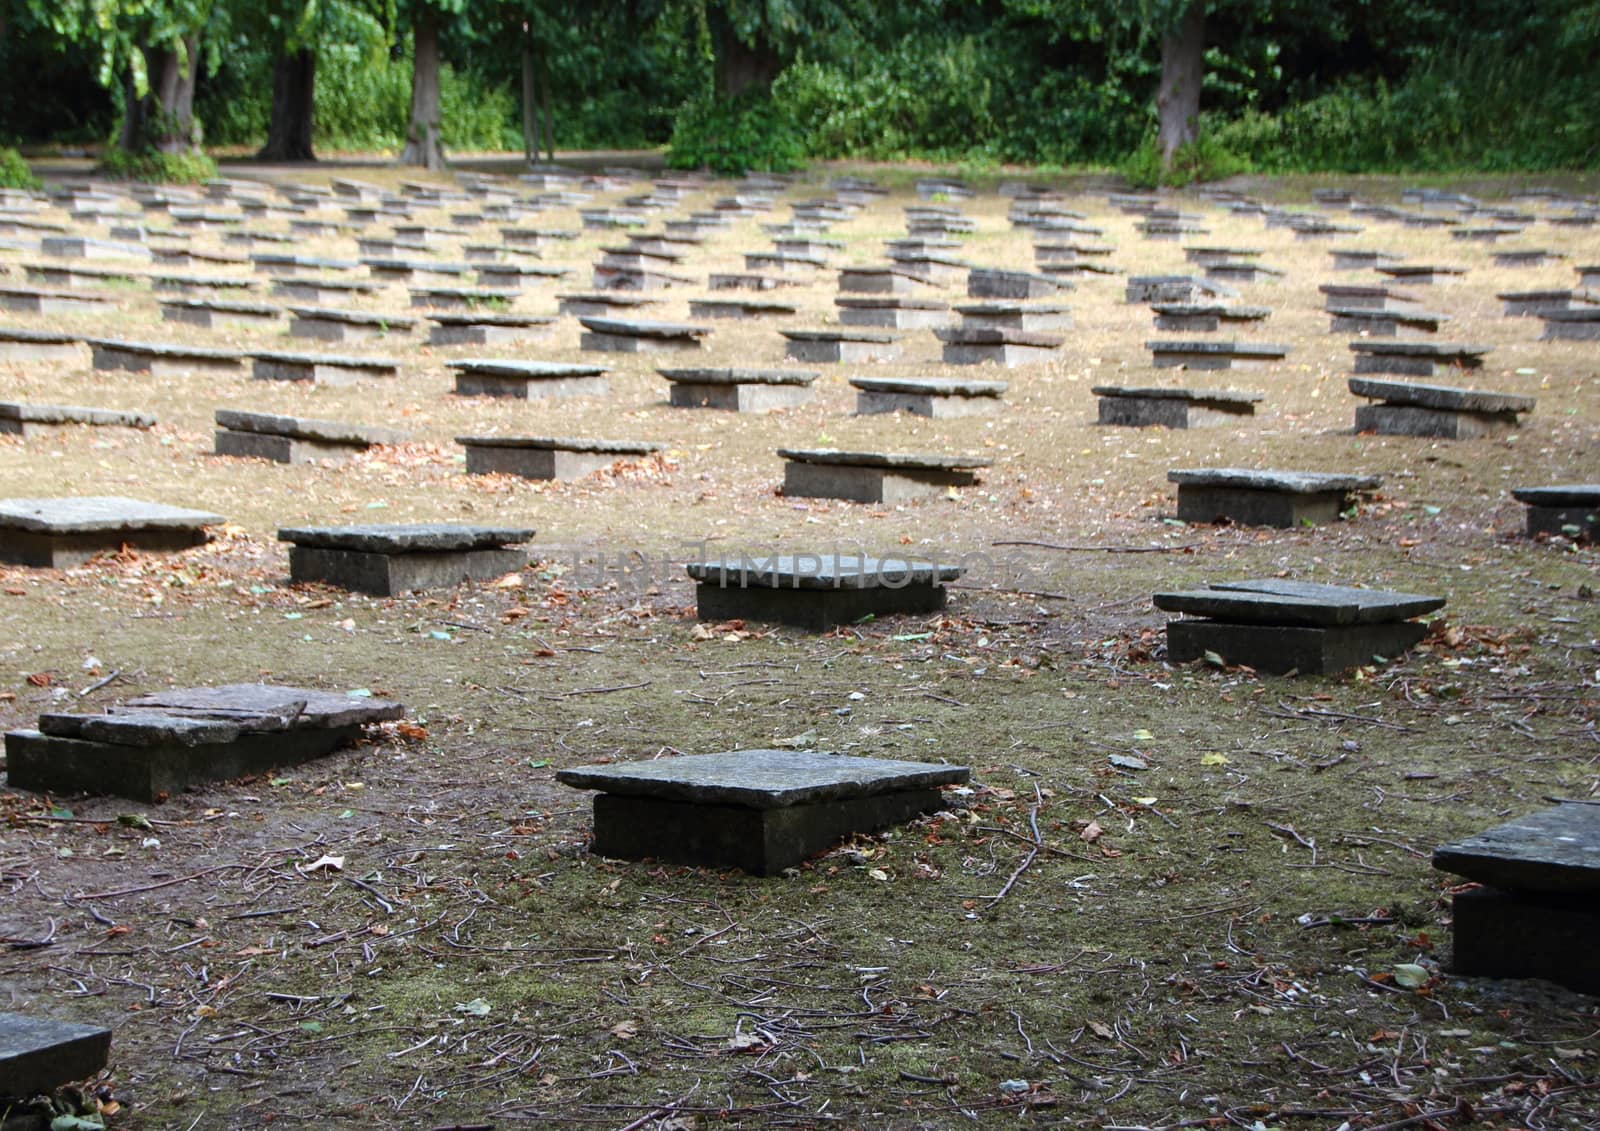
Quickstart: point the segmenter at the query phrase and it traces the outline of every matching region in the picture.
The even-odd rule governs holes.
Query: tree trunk
[[[531,168],[538,160],[541,150],[539,131],[537,94],[535,78],[535,59],[530,35],[525,26],[521,54],[522,102],[522,124],[525,164]]]
[[[543,131],[548,161],[555,162],[554,133],[551,93],[552,88],[549,73],[547,53],[541,53],[538,58],[540,78],[540,91],[542,99],[544,126]]]
[[[309,47],[294,52],[280,51],[274,62],[273,87],[268,139],[257,155],[258,159],[283,162],[314,161],[313,141],[316,53]]]
[[[142,47],[149,84],[146,94],[141,98],[136,93],[130,76],[125,83],[125,111],[119,146],[130,152],[156,151],[170,155],[199,152],[200,129],[193,116],[193,102],[199,59],[199,36],[197,32],[184,38],[180,47]]]
[[[714,60],[716,89],[719,95],[731,99],[750,89],[760,90],[769,87],[782,70],[783,61],[764,39],[759,39],[755,46],[746,45],[739,37],[725,14],[719,8],[709,11]]]
[[[1161,76],[1157,98],[1158,120],[1158,141],[1163,167],[1170,167],[1177,149],[1196,142],[1198,135],[1198,118],[1204,66],[1205,11],[1202,0],[1192,0],[1176,24],[1162,39]]]
[[[440,133],[441,112],[439,34],[437,12],[425,5],[418,6],[414,31],[414,67],[410,119],[405,146],[399,160],[400,164],[418,166],[431,170],[442,170],[445,163]]]

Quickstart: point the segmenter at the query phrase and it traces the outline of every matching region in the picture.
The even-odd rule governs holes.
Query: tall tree
[[[259,159],[273,161],[315,161],[313,146],[316,67],[316,32],[322,5],[315,0],[280,0],[276,3],[264,4],[257,10],[263,19],[266,34],[274,41],[272,88],[267,141],[257,155]]]
[[[409,120],[405,144],[399,159],[399,164],[419,166],[431,170],[441,169],[446,165],[442,137],[441,59],[440,42],[441,30],[446,21],[459,16],[465,11],[466,0],[414,0],[410,10],[413,44],[413,71]]]
[[[1158,122],[1157,143],[1164,167],[1170,167],[1178,150],[1197,141],[1199,129],[1200,96],[1204,77],[1205,27],[1206,10],[1203,0],[1189,0],[1163,32],[1161,38],[1161,70],[1156,102]]]

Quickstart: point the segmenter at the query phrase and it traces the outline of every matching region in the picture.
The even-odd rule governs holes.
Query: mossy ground
[[[826,372],[815,406],[761,418],[668,409],[652,356],[615,356],[611,399],[518,404],[452,396],[445,359],[487,352],[583,361],[573,319],[525,350],[433,349],[405,339],[336,349],[405,358],[399,381],[337,388],[0,365],[5,398],[155,410],[163,423],[147,434],[83,430],[0,446],[0,495],[123,494],[208,508],[231,520],[214,543],[173,557],[126,554],[62,573],[0,568],[6,726],[51,709],[92,709],[140,689],[259,678],[395,696],[411,706],[410,721],[324,761],[143,806],[110,799],[1,794],[0,988],[17,1007],[114,1025],[116,1124],[132,1127],[563,1125],[932,1127],[984,1124],[1323,1127],[1478,1120],[1496,1126],[1595,1126],[1600,1019],[1594,999],[1544,986],[1449,977],[1449,878],[1428,867],[1431,847],[1558,797],[1598,797],[1596,550],[1522,538],[1511,486],[1594,479],[1600,464],[1600,357],[1584,343],[1539,343],[1537,320],[1501,318],[1495,291],[1571,285],[1570,267],[1495,271],[1484,248],[1409,229],[1371,227],[1358,241],[1473,269],[1424,299],[1456,319],[1441,336],[1495,347],[1474,385],[1536,394],[1539,408],[1506,439],[1464,443],[1352,435],[1346,339],[1330,335],[1315,286],[1332,278],[1324,248],[1213,210],[1207,243],[1256,246],[1291,276],[1244,292],[1275,311],[1255,337],[1291,344],[1289,361],[1271,370],[1181,376],[1148,368],[1148,309],[1121,304],[1120,280],[1084,281],[1061,360],[1014,372],[1003,416],[945,422],[853,416],[845,374]],[[936,816],[848,844],[774,879],[589,856],[587,798],[554,785],[565,765],[775,744],[971,764],[975,785]],[[1333,679],[1262,679],[1246,671],[1167,666],[1151,592],[1223,578],[1276,574],[1440,593],[1450,599],[1433,637],[1412,656]],[[698,626],[681,563],[701,550],[818,550],[860,544],[873,551],[982,556],[944,614],[852,626],[821,636],[754,625]],[[429,519],[536,526],[536,566],[502,582],[389,601],[288,584],[279,525]],[[1387,483],[1350,521],[1310,531],[1176,526],[1166,469],[1211,463],[1384,472]],[[980,451],[996,461],[981,487],[898,508],[782,498],[774,447],[820,445]],[[288,467],[208,456],[212,409],[227,406],[407,427],[416,440],[333,467]],[[569,485],[462,476],[452,437],[491,430],[666,440],[668,455]],[[1159,381],[1255,387],[1269,394],[1256,420],[1236,428],[1172,432],[1096,428],[1090,384]],[[160,324],[152,295],[129,289],[116,317],[59,320],[89,333],[266,346],[270,335]],[[1176,245],[1144,242],[1098,195],[1081,198],[1128,273],[1187,271]],[[1029,267],[1028,242],[992,195],[967,205],[982,228],[962,252],[976,263]],[[771,324],[717,322],[704,364],[783,365]],[[835,232],[864,263],[899,229],[904,190]],[[765,239],[747,222],[709,245],[705,270],[733,269]],[[1561,241],[1574,262],[1600,262],[1600,236],[1533,227],[1522,243]],[[910,335],[907,359],[872,373],[943,373],[931,334]],[[789,292],[809,325],[833,318],[831,281]],[[549,256],[582,274],[607,238],[588,233]],[[1394,984],[1394,966],[1419,962],[1438,975],[1419,991]],[[518,308],[545,311],[576,281],[528,292]],[[683,318],[686,298],[673,290],[653,317]],[[308,253],[349,254],[340,241],[307,241]]]

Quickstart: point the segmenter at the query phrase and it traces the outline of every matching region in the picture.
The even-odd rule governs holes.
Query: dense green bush
[[[1159,186],[1180,187],[1194,183],[1214,181],[1250,171],[1250,161],[1226,148],[1221,142],[1218,132],[1203,120],[1198,140],[1177,150],[1169,167],[1163,168],[1155,135],[1149,136],[1120,167],[1120,172],[1129,183],[1140,188],[1151,188]]]
[[[705,94],[689,102],[679,112],[665,159],[669,167],[680,169],[707,168],[723,175],[736,175],[752,170],[784,172],[800,168],[806,155],[802,138],[789,114],[767,94],[751,92],[731,100]]]
[[[26,161],[15,149],[0,146],[0,188],[35,190],[43,186]]]
[[[168,154],[154,151],[135,153],[109,145],[103,153],[99,173],[112,178],[159,183],[199,184],[217,177],[216,162],[203,153]]]

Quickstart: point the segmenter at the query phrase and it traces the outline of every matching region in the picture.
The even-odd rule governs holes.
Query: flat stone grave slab
[[[841,269],[838,274],[838,288],[841,292],[861,294],[911,295],[923,292],[934,284],[925,276],[902,266],[854,266]]]
[[[968,274],[967,291],[968,297],[981,298],[1023,300],[1054,297],[1071,286],[1061,280],[1047,275],[975,267]]]
[[[1355,373],[1381,373],[1432,377],[1442,371],[1480,369],[1489,347],[1471,344],[1397,340],[1393,341],[1352,341],[1348,347],[1355,355]]]
[[[1263,249],[1242,247],[1193,246],[1183,247],[1184,256],[1187,261],[1203,267],[1221,263],[1235,263],[1255,259],[1264,254]]]
[[[1235,423],[1254,416],[1256,404],[1265,398],[1260,392],[1225,389],[1197,389],[1161,387],[1095,386],[1090,391],[1098,397],[1098,424],[1139,427],[1158,426],[1180,429],[1225,423]]]
[[[346,356],[268,351],[257,351],[249,354],[252,360],[252,377],[259,380],[306,381],[321,385],[338,386],[349,385],[361,380],[378,379],[392,379],[398,376],[401,363],[398,359],[370,356]]]
[[[25,263],[22,266],[27,278],[55,287],[94,287],[112,283],[134,284],[147,277],[140,272],[132,269],[96,267],[84,265]]]
[[[521,293],[513,289],[483,288],[453,288],[414,288],[409,291],[411,307],[441,310],[468,311],[503,309],[513,305]]]
[[[481,359],[446,363],[456,371],[455,389],[456,395],[509,397],[523,399],[553,398],[590,395],[604,395],[609,392],[608,369],[604,367],[551,362]]]
[[[407,251],[427,253],[428,246],[420,241],[407,240],[395,237],[361,237],[356,240],[359,253],[365,258],[396,258],[399,252]]]
[[[1233,283],[1256,283],[1284,277],[1286,273],[1281,270],[1250,262],[1219,262],[1206,265],[1203,270],[1205,278]]]
[[[657,369],[658,374],[670,382],[669,403],[675,407],[724,409],[739,412],[765,412],[809,403],[815,399],[814,382],[819,374],[813,371],[780,369],[716,368],[689,368],[685,369]]]
[[[752,299],[720,299],[701,298],[689,300],[689,313],[691,318],[703,318],[745,320],[769,317],[790,317],[797,314],[798,309],[794,304]]]
[[[1546,311],[1539,315],[1545,324],[1539,340],[1576,340],[1591,341],[1600,340],[1600,306],[1585,308]]]
[[[330,342],[348,342],[368,340],[389,335],[407,335],[416,327],[416,317],[385,312],[373,312],[344,308],[290,306],[291,319],[289,333],[291,337]]]
[[[657,352],[701,349],[703,341],[711,332],[709,327],[690,324],[656,321],[637,321],[595,316],[583,316],[578,319],[586,331],[580,338],[580,348],[589,351],[612,352]]]
[[[478,265],[470,263],[449,263],[441,261],[369,258],[361,261],[373,279],[384,283],[423,287],[432,285],[447,286],[459,283],[462,279],[476,271]]]
[[[1451,238],[1458,241],[1485,242],[1492,243],[1508,236],[1520,235],[1526,228],[1522,226],[1498,225],[1456,228],[1450,232]]]
[[[1068,329],[1073,326],[1072,306],[1063,303],[994,301],[979,303],[959,304],[954,308],[962,317],[962,326],[970,328],[994,328],[1016,330],[1031,333]]]
[[[944,327],[951,321],[949,304],[941,300],[895,295],[877,295],[873,296],[845,295],[834,298],[834,304],[839,310],[840,325],[903,330],[908,329]]]
[[[234,376],[243,373],[243,357],[232,350],[107,339],[87,339],[92,357],[92,366],[95,370],[147,372],[156,377],[203,375]]]
[[[783,494],[787,497],[833,498],[868,503],[893,503],[940,494],[949,488],[969,486],[978,481],[977,470],[991,466],[989,458],[967,455],[948,456],[926,453],[851,452],[832,449],[778,449],[777,454],[786,461]]]
[[[99,715],[41,714],[37,730],[15,730],[4,735],[10,786],[41,792],[110,794],[153,803],[204,783],[246,776],[315,759],[359,738],[366,724],[402,718],[406,709],[399,702],[297,687],[247,683],[205,688],[177,689],[136,697]]]
[[[140,244],[96,239],[70,234],[57,236],[44,235],[40,241],[40,250],[42,254],[63,258],[99,260],[104,259],[126,259],[147,260],[151,259],[151,251]]]
[[[212,268],[249,265],[248,256],[187,246],[177,247],[164,247],[156,244],[150,250],[155,263],[168,266]]]
[[[1144,343],[1151,352],[1154,366],[1158,368],[1180,367],[1201,370],[1255,367],[1282,360],[1287,356],[1288,347],[1280,344],[1233,341],[1182,340],[1154,340]]]
[[[228,301],[224,300],[171,298],[160,300],[160,307],[163,320],[199,326],[207,329],[216,328],[228,323],[250,326],[273,326],[281,323],[284,312],[281,308],[268,304]]]
[[[1508,249],[1492,252],[1492,265],[1499,268],[1527,268],[1544,266],[1558,262],[1566,258],[1565,253],[1544,249]]]
[[[77,406],[7,402],[0,402],[0,434],[17,435],[28,438],[66,426],[105,426],[147,429],[158,423],[152,414]]]
[[[1329,253],[1332,259],[1332,268],[1336,271],[1363,270],[1403,263],[1404,257],[1398,254],[1373,249],[1333,248]]]
[[[1124,302],[1145,304],[1159,302],[1187,303],[1209,298],[1237,298],[1237,292],[1221,283],[1189,276],[1166,275],[1162,276],[1131,276],[1124,287]]]
[[[1359,333],[1375,337],[1393,337],[1403,330],[1428,333],[1437,332],[1444,323],[1450,321],[1450,316],[1418,309],[1382,309],[1355,307],[1331,307],[1327,310],[1331,314],[1330,333]]]
[[[663,450],[664,445],[654,442],[561,437],[499,436],[462,436],[455,441],[466,449],[466,474],[507,474],[535,480],[574,480],[611,466],[626,458],[647,456]]]
[[[1485,885],[1457,891],[1452,898],[1452,974],[1498,978],[1543,978],[1580,993],[1600,995],[1600,951],[1593,946],[1600,925],[1600,807],[1567,802],[1526,815],[1433,850],[1433,867]]]
[[[486,580],[521,569],[527,562],[527,552],[506,548],[531,539],[533,529],[427,523],[288,528],[278,530],[278,540],[290,543],[290,578],[292,583],[315,582],[380,596],[396,596],[410,591],[450,587],[469,580]]]
[[[148,277],[153,292],[189,295],[204,297],[237,296],[251,294],[259,289],[259,281],[248,277],[230,276],[212,276],[185,274],[151,273]]]
[[[1155,314],[1155,329],[1169,331],[1195,331],[1206,332],[1218,330],[1224,322],[1232,324],[1243,324],[1261,321],[1270,316],[1271,311],[1269,307],[1233,305],[1221,303],[1158,303],[1150,304]]]
[[[145,552],[180,550],[204,543],[209,537],[203,527],[223,523],[222,515],[117,496],[66,496],[37,498],[13,498],[0,500],[0,561],[41,568],[66,568],[79,565],[99,554],[116,551],[126,546]]]
[[[743,259],[747,271],[770,272],[808,276],[829,265],[826,256],[779,250],[744,253]]]
[[[796,278],[764,274],[755,272],[719,273],[708,274],[707,283],[708,289],[713,291],[726,290],[747,290],[761,292],[802,285],[804,281]]]
[[[75,314],[105,314],[116,310],[119,304],[115,296],[78,291],[5,286],[0,288],[0,308],[17,312],[50,315]]]
[[[1529,396],[1430,384],[1352,377],[1347,380],[1352,394],[1378,402],[1357,407],[1355,426],[1357,432],[1466,439],[1496,435],[1519,426],[1519,414],[1533,410],[1536,400]]]
[[[686,570],[697,583],[697,617],[701,620],[745,619],[782,623],[819,632],[869,616],[935,612],[946,606],[946,583],[958,579],[964,570],[959,566],[919,560],[883,559],[856,555],[808,554],[690,562]]]
[[[520,290],[535,284],[564,279],[572,275],[573,271],[569,268],[514,262],[482,263],[477,265],[477,282],[484,287]]]
[[[753,749],[628,763],[586,766],[557,771],[557,780],[574,788],[599,790],[594,800],[594,853],[607,857],[637,860],[651,858],[682,864],[737,868],[756,876],[777,875],[852,835],[875,832],[942,807],[941,786],[968,782],[968,767],[837,755],[821,752]]]
[[[850,379],[851,386],[857,389],[856,415],[901,412],[934,419],[996,414],[1003,407],[1002,397],[1009,385],[1002,381],[970,381],[940,378],[893,378],[858,377]]]
[[[554,316],[505,313],[437,313],[429,316],[432,326],[429,333],[429,343],[433,345],[477,345],[507,343],[535,339],[546,335],[554,328]]]
[[[1170,620],[1167,625],[1168,659],[1178,664],[1216,655],[1229,664],[1240,664],[1272,674],[1320,675],[1399,656],[1426,636],[1427,625],[1411,619],[1443,607],[1447,601],[1441,597],[1277,579],[1214,583],[1212,588],[1155,594],[1156,608],[1185,615],[1188,619]]]
[[[218,408],[214,413],[217,426],[214,454],[224,456],[257,458],[288,464],[341,461],[356,453],[381,444],[398,444],[410,438],[407,434],[396,430],[317,419]]]
[[[269,253],[252,253],[250,259],[257,271],[271,275],[295,275],[319,272],[347,272],[356,270],[360,264],[352,261],[291,254]]]
[[[901,334],[853,327],[839,330],[820,330],[798,329],[780,331],[786,340],[786,357],[800,361],[814,363],[854,363],[895,360],[901,353]]]
[[[1045,362],[1054,357],[1065,339],[1057,336],[1005,327],[962,326],[936,329],[934,333],[942,343],[942,360],[947,364],[997,364],[1008,368]]]
[[[370,297],[383,289],[380,284],[358,279],[322,279],[306,277],[287,276],[273,279],[271,294],[281,297],[317,303],[332,299],[345,299],[353,297]]]
[[[1571,484],[1517,488],[1512,491],[1513,497],[1527,507],[1526,529],[1529,536],[1544,534],[1565,536],[1577,540],[1600,541],[1600,482],[1585,484]]]
[[[1537,315],[1550,311],[1577,309],[1600,309],[1600,293],[1581,289],[1551,289],[1519,292],[1500,293],[1495,296],[1503,303],[1503,313],[1508,316],[1520,316]]]
[[[0,1111],[8,1111],[7,1100],[25,1102],[36,1096],[50,1095],[65,1085],[94,1077],[108,1065],[112,1031],[101,1027],[12,1012],[0,1013]],[[44,1128],[41,1122],[25,1126]]]
[[[1349,508],[1352,494],[1376,489],[1382,482],[1382,476],[1371,475],[1229,468],[1171,469],[1166,478],[1177,485],[1177,518],[1185,522],[1208,523],[1223,521],[1246,525],[1284,528],[1317,525],[1334,521]]]
[[[631,291],[650,291],[667,289],[677,286],[693,285],[695,280],[691,277],[666,271],[659,267],[642,266],[634,267],[602,263],[595,265],[592,270],[591,282],[593,286],[604,289]]]
[[[1448,266],[1405,263],[1379,264],[1374,269],[1384,275],[1410,285],[1430,285],[1450,278],[1463,276],[1467,273],[1465,268]]]
[[[1394,288],[1380,285],[1324,284],[1317,288],[1324,297],[1325,309],[1331,311],[1337,309],[1417,310],[1416,296]]]
[[[78,363],[82,357],[84,340],[80,335],[56,331],[0,326],[0,361],[13,362],[33,362]]]
[[[581,316],[606,316],[640,310],[660,304],[662,300],[654,297],[616,292],[576,293],[558,295],[558,313]]]

